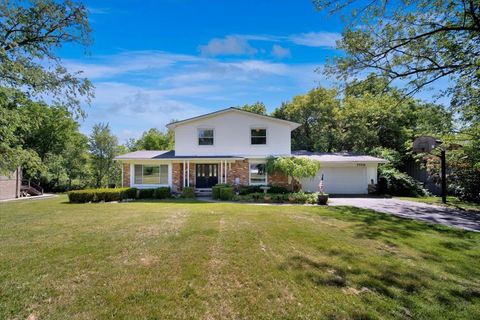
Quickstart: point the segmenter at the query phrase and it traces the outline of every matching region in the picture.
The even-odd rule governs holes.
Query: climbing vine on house
[[[320,168],[320,162],[315,160],[299,157],[271,157],[267,159],[266,168],[267,173],[272,174],[276,172],[279,172],[289,177],[291,191],[294,191],[295,183],[300,178],[305,178],[314,177],[317,173]]]

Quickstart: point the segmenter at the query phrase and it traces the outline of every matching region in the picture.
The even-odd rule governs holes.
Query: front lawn
[[[480,234],[403,219],[359,209],[340,207],[265,206],[240,204],[177,201],[83,204],[70,204],[62,197],[37,201],[20,201],[0,204],[0,319],[24,319],[33,314],[38,319],[367,319],[480,319]]]
[[[447,196],[447,202],[446,206],[448,206],[464,210],[476,211],[480,212],[480,204],[471,202],[462,201],[457,198],[453,196]],[[427,197],[396,197],[403,200],[415,201],[430,204],[440,205],[444,205],[442,202],[442,198],[437,196],[431,196]]]

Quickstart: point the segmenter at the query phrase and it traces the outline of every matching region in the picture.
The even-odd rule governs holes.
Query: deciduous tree
[[[35,96],[47,96],[81,114],[80,97],[85,97],[88,101],[92,94],[92,84],[78,72],[74,73],[66,69],[58,55],[58,50],[67,43],[78,44],[87,47],[91,42],[90,34],[91,30],[89,26],[86,8],[83,4],[71,1],[37,0],[30,1],[0,1],[0,86],[4,86],[18,89]]]
[[[99,123],[94,125],[92,132],[89,138],[89,147],[92,171],[95,187],[101,187],[108,184],[107,178],[114,165],[114,161],[113,160],[117,153],[118,141],[116,137],[112,134],[108,124]]]

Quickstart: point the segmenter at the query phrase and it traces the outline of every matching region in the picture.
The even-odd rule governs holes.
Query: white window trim
[[[144,188],[145,189],[163,187],[172,187],[172,167],[171,163],[157,163],[159,164],[153,163],[131,163],[130,166],[130,186],[133,187],[140,189]],[[135,165],[142,165],[142,177],[143,175],[143,167],[144,165],[151,166],[156,166],[167,165],[168,167],[168,175],[167,184],[136,184],[135,181]]]
[[[270,141],[269,132],[270,131],[267,126],[261,125],[253,125],[255,126],[250,126],[248,134],[249,138],[249,142],[250,146],[255,147],[264,147],[269,145],[269,139]],[[252,136],[251,131],[256,129],[262,129],[266,130],[266,143],[264,144],[252,144]]]
[[[259,160],[255,160],[253,161],[249,161],[248,169],[249,175],[249,182],[248,180],[249,185],[256,186],[264,186],[268,185],[268,174],[269,173],[265,172],[265,183],[252,183],[251,180],[251,176],[250,165],[253,164],[266,164],[266,161]]]
[[[196,133],[196,138],[197,146],[200,147],[214,147],[216,142],[216,139],[215,128],[211,127],[197,127]],[[200,130],[212,130],[213,132],[213,144],[209,145],[201,145],[199,142],[199,134]]]

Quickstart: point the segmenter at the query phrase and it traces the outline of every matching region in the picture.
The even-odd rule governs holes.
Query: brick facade
[[[123,166],[123,182],[122,186],[125,187],[130,187],[130,164],[128,163],[124,163]]]
[[[173,191],[178,191],[182,189],[183,185],[182,181],[183,173],[183,168],[181,163],[173,163],[172,166],[172,187]]]
[[[240,185],[249,185],[249,160],[238,160],[228,164],[227,177],[227,183],[231,185],[235,185],[235,179],[239,177]],[[172,189],[175,191],[180,191],[183,187],[183,163],[172,163]],[[268,176],[268,184],[278,186],[289,187],[288,177],[285,176],[280,173],[275,173]],[[130,187],[130,164],[125,163],[123,166],[123,187]],[[195,186],[195,170],[196,168],[195,163],[190,163],[190,185]],[[220,163],[218,166],[219,180],[220,182]]]
[[[241,161],[236,161],[233,163],[229,164],[229,168],[227,171],[227,183],[232,185],[235,184],[235,179],[238,178],[240,179],[240,185],[248,185],[249,183],[249,165],[248,160],[239,160]]]
[[[287,188],[290,186],[288,177],[281,173],[277,172],[268,175],[268,184],[276,186],[279,186]]]

